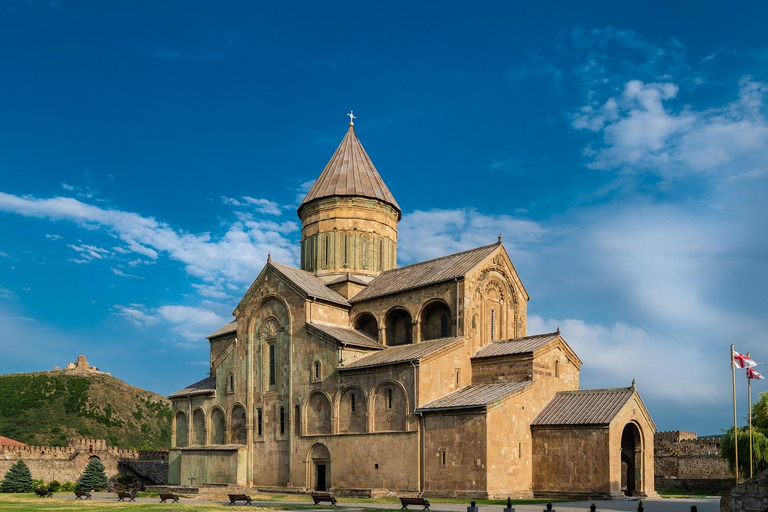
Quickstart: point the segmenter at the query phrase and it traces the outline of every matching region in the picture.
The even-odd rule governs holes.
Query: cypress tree
[[[23,460],[19,460],[13,464],[6,474],[0,486],[0,492],[33,492],[33,481],[29,468]]]
[[[97,458],[92,458],[78,481],[80,488],[85,491],[95,490],[100,491],[106,489],[108,485],[108,479],[105,472],[105,467],[101,461]]]

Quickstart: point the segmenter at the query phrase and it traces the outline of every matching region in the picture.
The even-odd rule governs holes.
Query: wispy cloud
[[[171,330],[185,340],[192,342],[201,342],[208,335],[229,321],[227,318],[223,317],[206,307],[195,307],[176,305],[166,305],[152,309],[140,304],[131,304],[127,306],[117,305],[113,306],[114,313],[121,316],[138,327],[145,328],[166,324]]]

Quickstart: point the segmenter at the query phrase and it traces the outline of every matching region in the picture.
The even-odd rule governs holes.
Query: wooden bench
[[[235,505],[237,501],[245,501],[245,505],[250,505],[253,499],[249,496],[244,494],[229,494],[228,496],[230,500],[229,506],[230,505]]]
[[[129,492],[117,491],[118,499],[118,501],[124,501],[127,499],[131,502],[135,502],[136,495],[135,492]]]
[[[421,497],[399,497],[401,504],[401,510],[407,510],[408,505],[423,506],[423,510],[428,511],[430,507],[430,503],[425,499]]]
[[[314,493],[310,493],[315,505],[319,505],[322,502],[329,502],[331,505],[336,506],[337,502],[336,498],[332,494],[328,493],[312,492]]]
[[[179,496],[172,493],[161,493],[159,494],[160,502],[165,504],[166,500],[170,500],[174,503],[178,503],[179,499]]]
[[[46,489],[35,489],[34,491],[37,496],[44,497],[53,497],[53,493],[50,490]]]
[[[81,491],[75,490],[74,493],[76,497],[76,499],[85,499],[90,500],[92,497],[91,493],[86,491]]]

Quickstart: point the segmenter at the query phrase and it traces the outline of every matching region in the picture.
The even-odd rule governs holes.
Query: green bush
[[[61,490],[62,484],[56,480],[52,480],[48,485],[47,489],[51,492],[57,492]]]
[[[105,468],[103,464],[99,459],[94,457],[89,462],[82,475],[78,481],[78,485],[84,490],[88,491],[93,490],[100,491],[106,489],[108,486],[108,479],[105,472]]]
[[[67,481],[68,482],[63,483],[60,488],[60,491],[65,491],[70,492],[75,490],[75,484],[71,482]]]
[[[32,492],[34,488],[32,477],[29,468],[23,460],[19,460],[15,463],[14,463],[6,474],[0,486],[0,492]]]

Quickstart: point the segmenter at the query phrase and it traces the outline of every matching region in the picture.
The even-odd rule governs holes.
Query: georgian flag
[[[733,350],[733,363],[736,368],[744,369],[745,368],[752,368],[759,364],[747,356],[737,352]]]
[[[764,376],[752,368],[747,368],[746,372],[748,379],[756,379],[760,380],[765,378]]]

